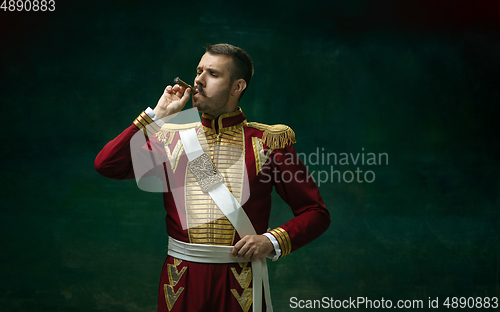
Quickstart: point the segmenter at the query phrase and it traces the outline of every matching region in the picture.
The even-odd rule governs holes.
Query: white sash
[[[208,191],[208,193],[219,208],[231,223],[242,239],[246,235],[256,235],[256,232],[251,222],[239,203],[228,189],[223,183],[219,183]],[[261,312],[262,308],[262,287],[264,282],[264,288],[266,303],[266,308],[267,312],[273,312],[271,301],[268,274],[266,258],[264,257],[252,261],[253,283],[253,312]],[[183,146],[189,161],[189,163],[204,153],[202,149],[195,129],[188,130],[179,132]]]

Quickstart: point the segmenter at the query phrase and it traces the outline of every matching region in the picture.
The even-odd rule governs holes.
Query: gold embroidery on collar
[[[224,132],[232,130],[236,130],[244,125],[248,124],[247,123],[246,119],[244,120],[240,123],[236,125],[227,127],[223,127],[223,121],[224,119],[236,116],[242,114],[242,111],[240,107],[236,111],[228,113],[223,114],[218,117],[217,120],[212,116],[204,113],[202,117],[210,121],[211,124],[211,128],[203,126],[204,128],[209,129],[213,132],[215,132],[215,121],[219,122],[218,123],[217,127],[218,125],[219,132]]]
[[[238,108],[236,111],[227,113],[221,115],[217,118],[218,122],[218,128],[221,129],[222,129],[222,120],[226,118],[233,117],[242,114],[242,112],[241,108]],[[211,121],[212,126],[214,129],[214,126],[215,118],[212,116],[205,113],[201,116],[204,118]]]
[[[223,114],[218,118],[220,119],[227,118],[231,117],[236,116],[242,113],[241,108],[238,108],[236,111]]]
[[[240,123],[233,126],[226,127],[219,130],[219,132],[224,132],[237,131],[245,125],[247,125],[247,121],[245,120]],[[214,134],[216,133],[214,128],[210,128],[203,125],[203,127],[204,131],[208,133]]]
[[[221,130],[225,132],[230,131],[234,131],[239,130],[243,126],[247,124],[247,121],[245,120],[240,123],[236,125],[223,128]]]

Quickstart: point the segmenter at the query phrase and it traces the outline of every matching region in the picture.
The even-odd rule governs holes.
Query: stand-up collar
[[[202,114],[202,125],[213,130],[214,132],[223,131],[227,128],[237,126],[246,122],[246,118],[241,109],[239,107],[237,111],[236,111],[220,115],[217,119],[212,116],[207,114],[206,113]]]

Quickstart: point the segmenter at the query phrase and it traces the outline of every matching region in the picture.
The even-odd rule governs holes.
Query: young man
[[[176,188],[179,192],[163,192],[164,203],[167,213],[166,222],[169,239],[169,250],[161,275],[157,311],[249,311],[253,305],[253,311],[272,311],[267,278],[266,256],[276,260],[303,246],[319,236],[329,227],[330,219],[316,184],[309,176],[306,168],[297,156],[293,147],[295,135],[289,127],[282,125],[267,125],[247,121],[238,104],[253,75],[253,64],[248,54],[240,48],[227,44],[208,45],[198,65],[192,98],[193,106],[202,114],[202,122],[185,125],[163,124],[159,120],[181,111],[188,101],[193,91],[177,85],[167,87],[153,111],[149,107],[123,132],[104,147],[95,160],[95,169],[104,176],[117,179],[134,178],[134,172],[130,143],[133,136],[142,129],[147,141],[145,148],[158,162],[168,179],[164,181],[170,189]],[[290,205],[295,217],[283,225],[268,232],[272,187]],[[208,179],[203,179],[203,165],[213,169]],[[202,146],[198,154],[193,146]]]

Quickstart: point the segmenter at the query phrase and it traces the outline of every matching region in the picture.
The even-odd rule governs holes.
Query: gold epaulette
[[[201,122],[195,122],[193,123],[183,124],[179,124],[165,123],[161,128],[156,134],[156,136],[158,140],[166,145],[169,145],[172,141],[174,137],[175,132],[186,130],[199,127],[201,124]]]
[[[247,126],[263,131],[262,141],[268,148],[273,149],[280,149],[286,146],[291,144],[296,143],[294,131],[288,126],[280,124],[274,125],[268,125],[255,122],[249,122]]]

